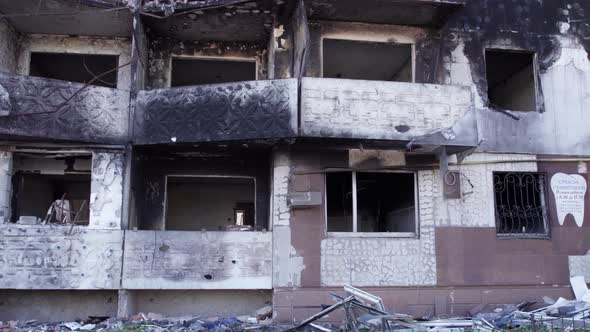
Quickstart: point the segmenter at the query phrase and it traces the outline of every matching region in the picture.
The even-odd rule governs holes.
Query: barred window
[[[549,234],[549,227],[547,210],[546,185],[546,175],[541,173],[521,172],[493,172],[497,236],[547,237]]]

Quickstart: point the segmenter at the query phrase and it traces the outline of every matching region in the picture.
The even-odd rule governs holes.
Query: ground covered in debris
[[[258,309],[251,315],[224,318],[214,317],[204,319],[199,317],[181,317],[173,318],[154,313],[141,313],[122,319],[103,317],[91,317],[87,320],[57,323],[44,323],[33,320],[0,322],[0,330],[19,332],[24,331],[125,331],[129,332],[192,331],[308,331],[331,332],[343,331],[360,332],[387,331],[446,331],[450,332],[481,331],[590,331],[590,291],[583,276],[576,276],[569,279],[576,299],[568,300],[563,298],[555,299],[544,297],[542,303],[527,301],[517,304],[489,305],[479,305],[470,310],[468,316],[417,318],[401,313],[390,313],[385,311],[382,299],[372,294],[351,286],[344,286],[344,296],[332,292],[334,303],[330,305],[322,304],[323,310],[296,325],[283,325],[274,323],[272,305]],[[341,325],[324,323],[322,319],[329,318],[329,314],[342,309],[345,317]]]
[[[235,317],[227,318],[210,318],[206,319],[192,318],[164,318],[159,315],[153,314],[145,315],[141,314],[137,316],[144,316],[146,319],[134,317],[127,319],[123,319],[100,317],[92,317],[87,320],[81,321],[54,323],[41,322],[32,320],[30,321],[9,321],[1,324],[0,327],[3,331],[12,331],[16,332],[27,331],[61,332],[78,331],[97,331],[144,332],[154,332],[167,331],[171,332],[202,331],[256,331],[275,332],[284,331],[289,329],[293,326],[274,324],[269,320],[268,322],[258,323],[243,321]]]

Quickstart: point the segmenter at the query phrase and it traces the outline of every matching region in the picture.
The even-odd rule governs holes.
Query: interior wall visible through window
[[[193,58],[173,57],[171,67],[171,87],[185,86],[207,84],[212,84],[256,80],[256,62],[252,60],[221,59],[201,58]]]
[[[323,77],[330,78],[336,78],[370,80],[386,81],[413,82],[413,73],[412,44],[405,44],[363,41],[332,39],[325,38],[322,42],[323,66]]]
[[[21,224],[39,224],[44,222],[48,223],[69,224],[73,223],[87,225],[89,221],[89,208],[91,177],[91,156],[35,156],[15,154],[14,173],[12,179],[13,183],[12,206],[12,221]]]
[[[537,110],[537,87],[535,75],[535,57],[534,53],[502,50],[485,50],[486,74],[488,89],[488,98],[490,106],[513,111],[521,111],[532,112]]]
[[[118,56],[114,55],[81,54],[63,53],[47,53],[31,52],[29,75],[34,76],[80,83],[88,83],[92,81],[91,85],[101,86],[113,88],[117,87],[118,63]]]
[[[214,231],[237,230],[247,230],[254,229],[255,223],[255,182],[254,178],[238,177],[224,177],[168,176],[166,190],[166,212],[165,229],[170,230],[203,230]]]
[[[398,233],[415,233],[417,221],[416,210],[416,182],[414,173],[390,172],[327,172],[326,177],[326,204],[327,232]]]

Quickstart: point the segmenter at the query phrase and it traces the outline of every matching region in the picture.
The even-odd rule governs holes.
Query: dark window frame
[[[543,93],[540,78],[540,71],[537,52],[533,50],[519,49],[514,49],[494,47],[485,47],[483,50],[483,58],[485,82],[486,86],[485,87],[486,97],[485,103],[488,108],[493,108],[498,109],[499,107],[491,103],[489,95],[487,58],[486,58],[488,51],[493,52],[515,53],[522,54],[527,54],[531,55],[532,66],[533,68],[535,100],[535,112],[539,113],[543,113],[545,109]],[[531,111],[520,111],[516,109],[509,111],[526,113]]]
[[[370,81],[382,82],[401,83],[416,83],[416,63],[417,59],[416,54],[416,42],[410,42],[400,43],[388,41],[380,41],[360,39],[348,38],[341,37],[337,36],[322,36],[320,42],[320,69],[321,73],[320,74],[322,78],[329,78],[325,76],[325,61],[324,46],[325,40],[345,41],[352,42],[366,43],[385,44],[393,44],[409,46],[410,48],[410,71],[411,78],[408,82],[402,81],[394,81],[372,80],[367,80]],[[356,78],[330,78],[331,79],[352,79],[356,80]]]
[[[492,184],[494,199],[494,216],[496,231],[497,238],[551,239],[551,223],[549,211],[549,200],[547,174],[543,172],[516,172],[494,171],[492,174]],[[530,183],[534,192],[538,186],[537,198],[532,199],[539,202],[541,206],[535,207],[527,206],[522,202],[517,206],[512,207],[507,210],[499,206],[498,196],[504,194],[503,190],[513,190],[516,192],[516,188],[504,188],[506,179],[508,176],[517,178],[521,187],[520,194],[520,199],[523,199],[522,186],[523,177],[532,177],[537,183]],[[516,232],[526,226],[524,224],[528,225],[528,218],[532,219],[541,217],[543,219],[541,225],[543,228],[543,232]],[[502,221],[501,217],[506,219],[510,217],[512,225],[506,225],[507,221]],[[515,192],[512,198],[518,199]],[[527,193],[532,188],[526,188]],[[504,176],[503,180],[500,176]],[[518,208],[516,212],[514,208]],[[517,220],[513,220],[515,216]],[[504,180],[504,183],[499,182]],[[542,215],[538,216],[539,212]]]
[[[376,238],[380,237],[403,238],[419,238],[420,230],[420,219],[419,196],[418,173],[413,171],[405,171],[389,170],[385,171],[379,170],[356,171],[352,170],[327,170],[324,174],[324,202],[323,206],[324,210],[324,220],[325,234],[329,237],[357,237]],[[412,174],[414,179],[414,195],[415,217],[415,228],[414,232],[364,232],[358,231],[357,199],[356,174],[358,173],[395,173]],[[327,174],[337,172],[351,173],[352,181],[352,225],[353,229],[349,232],[332,232],[328,231],[328,223],[327,194]]]

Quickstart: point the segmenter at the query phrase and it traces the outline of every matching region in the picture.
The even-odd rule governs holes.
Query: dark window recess
[[[166,216],[166,230],[200,230],[219,231],[237,229],[249,229],[255,227],[255,183],[253,178],[222,177],[191,177],[169,176],[167,182],[166,199],[167,203]]]
[[[247,81],[256,80],[256,63],[251,61],[225,60],[205,59],[172,58],[171,87],[195,85]]]
[[[536,173],[518,173],[496,172],[493,174],[494,182],[495,204],[496,223],[497,233],[500,236],[539,236],[544,237],[548,235],[549,231],[548,227],[546,197],[546,178],[544,174]]]
[[[370,173],[356,172],[357,184],[357,210],[358,232],[415,232],[415,200],[414,173]]]
[[[323,76],[327,78],[337,78],[371,80],[390,81],[412,82],[412,48],[411,44],[403,44],[357,41],[329,39],[323,39]]]
[[[488,88],[488,98],[491,107],[515,111],[523,111],[530,112],[537,111],[534,60],[534,53],[502,51],[498,50],[486,50],[485,56],[486,66],[486,72]]]
[[[91,174],[76,174],[52,175],[17,172],[13,179],[14,189],[13,202],[14,212],[12,218],[13,223],[19,220],[30,220],[36,217],[38,221],[47,220],[49,222],[72,222],[75,220],[77,224],[88,224],[89,218],[89,207]],[[56,206],[56,209],[62,209],[63,213],[55,211],[48,214],[56,201],[62,202],[62,197],[65,202],[63,206]]]
[[[335,172],[331,173],[326,173],[326,194],[327,216],[327,228],[328,232],[351,232],[353,220],[352,213],[352,202],[353,198],[352,191],[352,177],[350,172]]]
[[[326,174],[327,206],[327,222],[328,232],[353,232],[355,223],[357,232],[391,232],[412,233],[416,231],[415,177],[413,173],[401,173],[337,172]],[[354,183],[352,179],[356,179],[356,201],[357,209],[356,218],[353,218],[353,197]]]
[[[31,53],[30,68],[29,76],[34,76],[80,83],[87,83],[96,77],[113,69],[113,71],[96,79],[91,83],[92,85],[116,88],[118,71],[118,56],[110,55],[72,54],[56,53]]]

